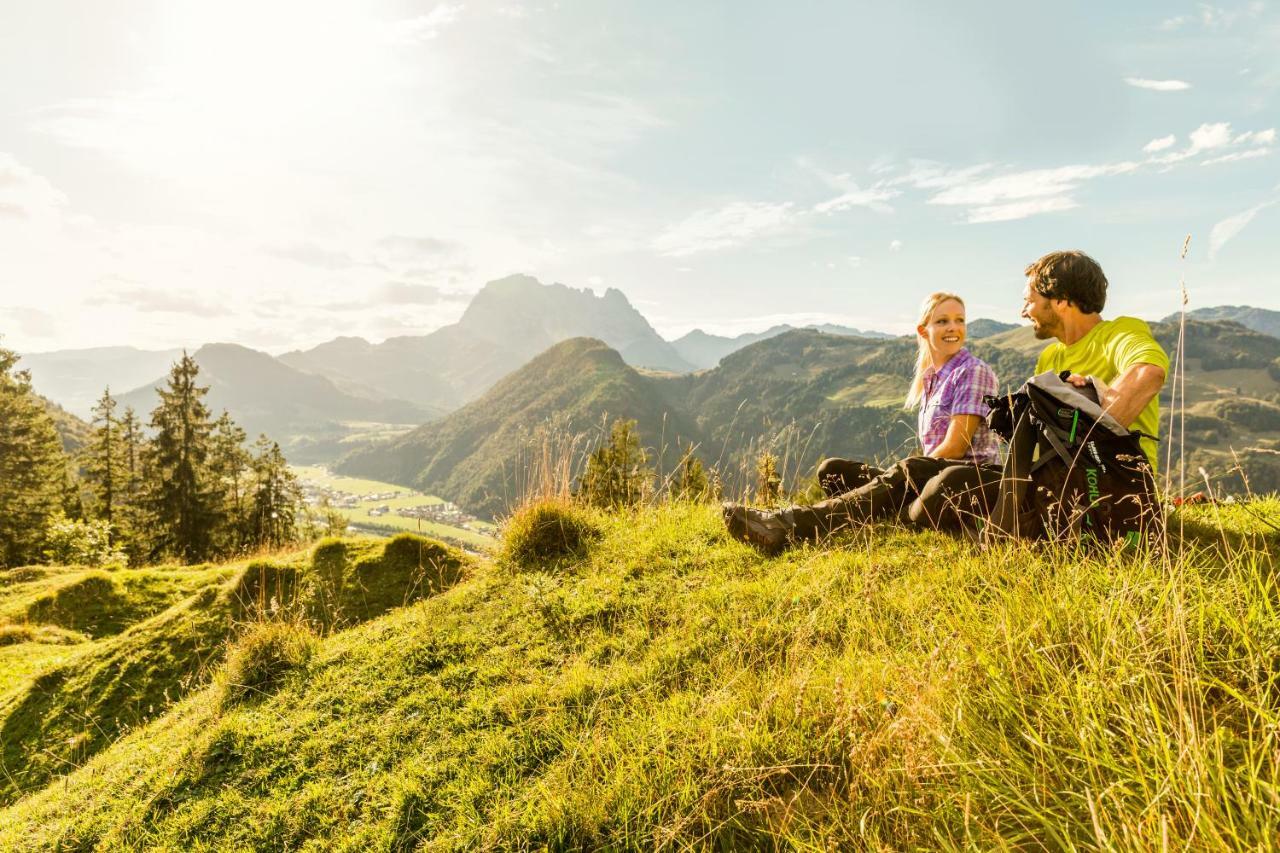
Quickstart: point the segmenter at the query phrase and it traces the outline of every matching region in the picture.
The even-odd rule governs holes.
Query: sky
[[[1105,316],[1130,313],[1156,320],[1178,309],[1185,281],[1190,307],[1240,303],[1280,310],[1280,2],[1189,3],[700,2],[573,0],[551,3],[379,0],[112,0],[0,0],[0,346],[24,353],[117,344],[156,349],[227,340],[276,353],[354,334],[375,341],[454,323],[483,282],[518,272],[598,292],[615,286],[669,339],[695,328],[730,335],[783,323],[832,322],[905,334],[914,327],[919,302],[936,289],[962,294],[970,316],[1016,321],[1025,265],[1051,249],[1082,248],[1101,262],[1112,284]]]

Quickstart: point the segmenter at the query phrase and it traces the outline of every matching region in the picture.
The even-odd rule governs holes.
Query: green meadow
[[[28,658],[3,657],[4,809],[0,814],[0,848],[17,850],[248,849],[314,850],[629,849],[1267,849],[1280,829],[1280,593],[1274,572],[1280,500],[1186,508],[1171,516],[1170,549],[1146,554],[1094,552],[1021,544],[978,545],[938,535],[878,526],[769,558],[727,537],[715,507],[677,503],[607,514],[550,502],[515,515],[495,556],[474,559],[409,535],[392,541],[330,540],[310,550],[219,567],[155,570],[158,575],[190,572],[190,583],[110,576],[119,605],[36,606],[91,576],[77,570],[10,570],[0,586],[0,607]]]

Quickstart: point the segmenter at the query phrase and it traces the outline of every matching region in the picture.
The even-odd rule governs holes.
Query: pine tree
[[[130,564],[138,564],[152,551],[149,536],[148,512],[144,504],[146,478],[144,464],[147,453],[147,443],[143,435],[141,423],[132,407],[126,407],[123,417],[118,422],[120,441],[120,497],[115,520],[120,542],[128,557]]]
[[[635,431],[636,421],[619,419],[612,424],[609,441],[595,450],[588,459],[587,466],[580,480],[579,496],[592,505],[610,508],[636,505],[652,486],[653,472],[648,465],[648,458]]]
[[[297,539],[298,512],[303,500],[301,487],[277,444],[262,434],[254,445],[253,469],[254,473],[254,487],[252,508],[251,542],[257,546],[277,547]]]
[[[690,449],[681,460],[671,487],[671,497],[677,500],[704,501],[712,498],[711,485],[705,469],[700,459]]]
[[[28,372],[16,370],[18,355],[0,347],[0,566],[11,566],[36,561],[40,557],[47,527],[62,507],[68,471],[67,459],[51,417],[32,390]]]
[[[147,501],[156,534],[152,552],[168,551],[188,562],[202,561],[212,555],[215,529],[221,521],[218,490],[212,485],[207,463],[210,446],[210,412],[202,400],[209,388],[197,385],[198,365],[186,352],[171,369],[166,388],[157,390],[162,401],[152,413],[150,424],[155,433],[148,455]]]
[[[251,508],[248,504],[248,478],[251,466],[251,456],[244,446],[246,432],[232,420],[225,409],[213,426],[211,436],[208,463],[213,488],[218,492],[222,523],[214,535],[216,549],[223,553],[234,553],[244,546],[252,527]]]
[[[93,495],[93,515],[107,523],[113,543],[118,541],[118,534],[115,528],[119,514],[118,510],[124,499],[124,482],[125,478],[120,424],[115,415],[117,404],[107,387],[93,410],[93,434],[83,453],[84,478],[89,485]]]

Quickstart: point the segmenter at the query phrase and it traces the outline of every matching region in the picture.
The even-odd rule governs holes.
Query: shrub
[[[552,567],[564,560],[578,556],[584,552],[592,540],[600,536],[600,531],[581,508],[561,499],[546,499],[526,504],[509,518],[503,527],[501,560],[509,566],[518,569],[532,569]]]
[[[314,654],[318,643],[316,635],[302,622],[267,621],[255,624],[231,646],[219,679],[220,705],[226,707],[270,694],[279,687],[287,674],[306,665]]]
[[[127,558],[122,549],[110,543],[110,525],[106,520],[88,521],[68,518],[59,512],[50,519],[46,527],[44,557],[51,563],[65,565],[83,565],[97,567],[124,567],[127,563]]]

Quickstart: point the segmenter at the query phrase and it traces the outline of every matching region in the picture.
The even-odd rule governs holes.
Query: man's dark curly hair
[[[1105,305],[1108,281],[1099,264],[1085,253],[1075,250],[1050,252],[1025,268],[1024,274],[1032,279],[1031,287],[1042,296],[1051,299],[1065,299],[1085,314],[1100,313]]]

